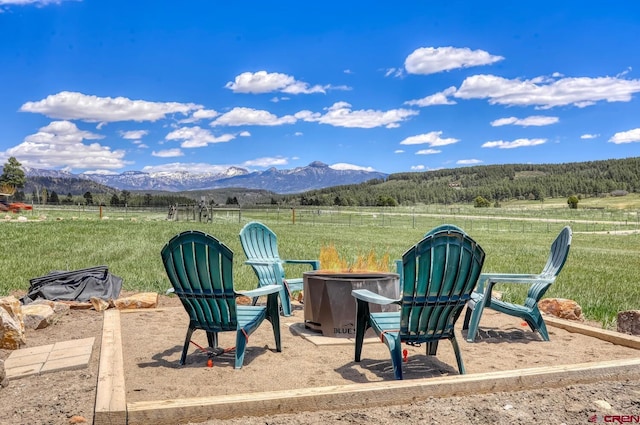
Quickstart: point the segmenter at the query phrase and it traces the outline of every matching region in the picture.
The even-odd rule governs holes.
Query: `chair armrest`
[[[274,259],[268,258],[264,258],[266,259],[261,259],[257,260],[257,259],[247,260],[243,263],[249,265],[258,265],[267,266],[271,265],[275,263],[279,263],[282,261],[281,260],[273,258]]]
[[[242,295],[251,298],[267,295],[278,292],[282,289],[280,285],[266,285],[256,289],[245,291],[234,291],[238,295]]]
[[[539,283],[552,283],[555,281],[555,277],[545,277],[540,275],[528,274],[512,274],[490,273],[484,273],[480,275],[477,287],[475,292],[483,293],[484,298],[490,299],[493,289],[496,284],[522,284],[531,285]]]
[[[484,273],[479,276],[479,281],[483,282],[489,282],[493,284],[500,283],[532,284],[537,283],[552,283],[555,281],[555,277],[551,276],[546,276],[535,274],[511,274],[489,273]]]
[[[317,260],[292,260],[289,259],[285,260],[280,260],[284,263],[293,264],[307,264],[311,265],[313,270],[318,270],[319,268],[319,261]]]
[[[359,300],[376,304],[381,305],[396,304],[400,304],[400,300],[391,299],[375,293],[371,291],[364,289],[358,289],[356,290],[352,290],[352,296]]]

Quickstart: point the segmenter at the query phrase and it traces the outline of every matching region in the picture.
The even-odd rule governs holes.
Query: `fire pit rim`
[[[368,271],[356,271],[352,272],[346,271],[320,270],[309,271],[303,272],[303,276],[312,276],[320,278],[343,279],[358,279],[367,278],[390,277],[394,277],[399,278],[399,274],[392,272]]]

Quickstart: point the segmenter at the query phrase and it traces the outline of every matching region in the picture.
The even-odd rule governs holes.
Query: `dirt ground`
[[[303,309],[298,305],[292,318],[282,318],[282,352],[276,352],[270,325],[266,322],[250,337],[243,368],[235,371],[232,352],[215,358],[213,367],[207,367],[207,356],[192,344],[185,366],[179,367],[178,362],[187,325],[187,316],[176,298],[160,297],[160,309],[121,313],[121,319],[127,402],[147,401],[360,383],[393,381],[393,373],[389,353],[383,343],[364,344],[362,363],[353,362],[353,345],[315,345],[295,332],[303,321]],[[429,399],[406,405],[334,411],[306,412],[273,416],[210,421],[206,424],[389,424],[420,423],[439,424],[586,424],[596,414],[595,421],[604,422],[604,415],[640,415],[640,379],[631,379],[626,381],[568,385],[561,388],[540,388],[536,390]],[[8,387],[0,389],[0,424],[62,424],[92,422],[102,330],[102,314],[91,310],[73,310],[50,327],[27,332],[27,347],[94,336],[96,340],[88,369],[61,371],[11,380]],[[514,318],[488,311],[481,323],[482,331],[478,343],[468,343],[458,334],[467,374],[640,357],[638,351],[549,326],[551,342],[543,342]],[[405,380],[458,374],[451,344],[443,340],[436,357],[425,357],[424,347],[408,347],[408,360],[403,366]],[[236,344],[229,334],[221,334],[221,345],[226,348]],[[207,345],[204,332],[195,332],[193,341],[202,346]],[[0,349],[0,359],[6,359],[11,352]]]

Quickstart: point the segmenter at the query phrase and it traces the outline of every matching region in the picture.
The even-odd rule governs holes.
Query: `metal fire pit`
[[[354,273],[346,273],[342,272],[334,273],[320,270],[303,273],[304,309],[305,327],[317,331],[321,331],[324,336],[337,337],[355,337],[355,310],[356,302],[350,292],[354,289],[367,289],[384,296],[395,299],[399,298],[399,275],[395,273],[372,272]],[[378,312],[397,311],[398,306],[394,304],[385,306],[370,304],[371,312]]]

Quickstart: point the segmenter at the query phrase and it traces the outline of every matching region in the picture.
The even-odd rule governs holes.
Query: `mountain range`
[[[25,175],[29,177],[72,178],[88,180],[120,190],[128,190],[143,191],[148,190],[177,192],[181,191],[232,188],[261,189],[280,194],[290,194],[336,186],[361,183],[373,179],[384,179],[389,175],[381,172],[358,170],[341,170],[332,168],[328,165],[318,161],[314,161],[307,166],[280,170],[272,167],[264,171],[251,172],[245,169],[237,167],[230,167],[221,173],[194,173],[186,171],[149,173],[138,171],[129,171],[119,174],[91,174],[87,173],[77,174],[56,170],[46,170],[24,167]]]

